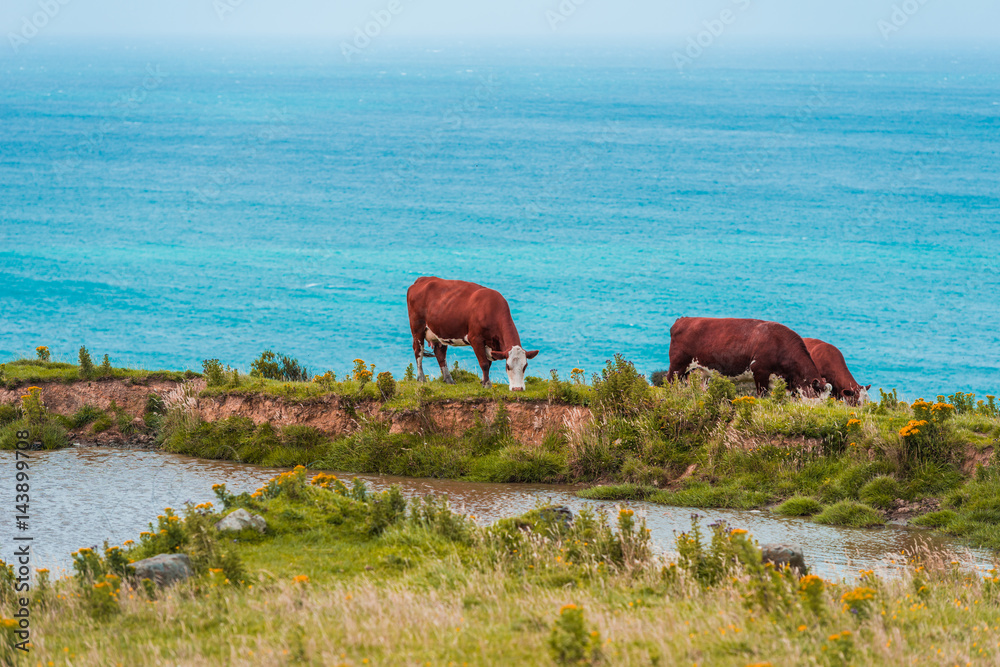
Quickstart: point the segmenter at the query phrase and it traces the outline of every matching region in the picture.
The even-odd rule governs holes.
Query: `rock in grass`
[[[793,568],[799,576],[806,574],[808,570],[804,560],[804,554],[801,546],[795,544],[779,543],[771,543],[761,545],[762,559],[764,563],[772,562],[777,570],[785,567]]]
[[[569,528],[572,524],[574,519],[573,514],[570,508],[563,505],[542,508],[540,515],[543,519],[551,521],[556,521],[562,524],[564,528]]]
[[[192,576],[193,572],[189,556],[185,554],[160,554],[155,556],[132,563],[136,578],[140,581],[144,579],[149,579],[159,587],[167,586]]]
[[[242,508],[239,508],[222,519],[215,524],[216,529],[220,531],[239,531],[247,528],[251,528],[261,533],[265,532],[267,525],[265,519],[259,515],[253,514]]]

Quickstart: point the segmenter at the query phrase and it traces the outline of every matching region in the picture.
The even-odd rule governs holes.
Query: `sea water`
[[[984,52],[722,50],[678,70],[667,47],[615,45],[379,44],[347,62],[335,44],[39,43],[0,58],[0,360],[33,355],[35,345],[48,345],[55,359],[75,362],[80,345],[118,365],[195,370],[212,357],[244,369],[266,348],[296,357],[313,372],[345,372],[358,357],[398,376],[413,358],[404,292],[422,274],[469,280],[500,290],[508,299],[525,347],[541,349],[527,374],[598,370],[617,352],[646,372],[668,367],[669,327],[681,315],[772,319],[839,346],[856,378],[914,399],[960,390],[988,394],[1000,389],[1000,54]],[[475,370],[472,351],[452,348],[448,356]]]

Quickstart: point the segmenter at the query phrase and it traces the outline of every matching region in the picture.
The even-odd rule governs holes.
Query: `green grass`
[[[562,403],[587,405],[592,393],[589,387],[562,382],[556,384],[536,378],[526,383],[525,391],[511,392],[506,384],[496,382],[490,387],[482,387],[478,379],[473,382],[460,382],[450,386],[439,379],[422,383],[396,379],[396,394],[389,400],[384,402],[374,382],[360,383],[350,378],[337,382],[289,382],[241,376],[240,383],[208,387],[202,392],[202,396],[225,395],[269,395],[299,401],[329,396],[339,396],[355,402],[379,402],[385,410],[413,410],[428,402],[480,400],[485,401],[530,402],[548,400],[552,394]]]
[[[654,487],[627,483],[623,484],[598,486],[582,490],[577,493],[580,497],[597,500],[631,500],[640,501],[647,500],[661,491]]]
[[[885,522],[882,514],[873,508],[865,504],[852,501],[841,501],[825,509],[813,518],[817,523],[830,525],[860,528],[865,528],[883,525]]]
[[[781,515],[798,517],[807,516],[811,516],[819,513],[823,510],[823,506],[815,498],[800,496],[796,496],[785,501],[775,509],[776,513]]]
[[[951,510],[940,510],[942,511],[931,512],[915,518],[912,523],[917,526],[937,528],[946,528],[959,519],[959,515],[955,512]]]
[[[35,359],[20,359],[3,363],[3,385],[10,389],[46,382],[75,382],[81,379],[78,365],[60,362],[46,362]],[[101,373],[94,379],[128,379],[139,382],[155,380],[181,381],[201,376],[193,371],[179,372],[175,371],[138,369],[114,367],[108,372]],[[98,365],[96,369],[101,372]]]
[[[710,541],[694,530],[677,537],[678,561],[664,562],[644,548],[643,524],[624,512],[605,524],[598,517],[580,515],[569,528],[541,509],[482,528],[436,501],[400,503],[390,493],[372,494],[341,486],[341,492],[305,485],[293,474],[258,497],[228,498],[229,507],[243,506],[266,517],[268,532],[217,537],[201,530],[219,518],[214,509],[189,510],[186,521],[159,520],[171,533],[147,535],[125,555],[134,558],[174,549],[190,554],[198,572],[194,578],[164,591],[124,588],[112,599],[85,576],[32,586],[32,621],[45,631],[34,634],[30,663],[88,666],[155,664],[214,665],[345,665],[414,664],[525,665],[582,664],[747,666],[756,663],[837,665],[992,664],[1000,658],[1000,599],[995,581],[952,567],[950,554],[911,553],[898,577],[882,579],[870,574],[858,584],[810,579],[808,591],[795,574],[768,571],[749,537],[717,528]],[[852,614],[843,599],[859,585],[870,591]],[[76,557],[101,573],[112,561],[99,554]],[[15,609],[6,588],[0,598],[0,617],[11,618]]]

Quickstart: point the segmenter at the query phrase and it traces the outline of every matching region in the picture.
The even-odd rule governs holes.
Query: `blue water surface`
[[[313,372],[344,372],[358,356],[398,375],[412,359],[404,292],[416,277],[426,274],[481,282],[506,294],[526,347],[541,349],[528,374],[583,367],[590,374],[619,351],[645,372],[668,366],[669,328],[679,315],[770,318],[841,347],[857,379],[915,398],[962,390],[986,394],[1000,389],[1000,54],[984,52],[718,50],[679,73],[667,48],[640,46],[541,47],[529,44],[383,44],[346,63],[335,44],[36,43],[0,60],[0,360],[28,354],[45,343],[58,359],[74,361],[80,344],[120,365],[182,369],[214,356],[244,369],[266,347],[297,357]],[[476,367],[469,348],[450,352],[466,367]]]

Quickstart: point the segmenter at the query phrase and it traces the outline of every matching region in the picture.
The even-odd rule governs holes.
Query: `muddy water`
[[[211,486],[223,481],[233,493],[254,489],[281,470],[153,452],[80,447],[57,451],[32,453],[30,519],[28,532],[15,531],[13,453],[0,451],[0,557],[10,561],[14,549],[11,532],[33,537],[33,565],[57,572],[70,566],[69,553],[79,548],[134,539],[164,507],[180,508],[187,502],[215,501]],[[674,532],[689,529],[691,513],[702,515],[704,524],[720,521],[748,530],[760,543],[781,541],[802,544],[813,572],[829,578],[853,577],[860,569],[892,570],[898,565],[900,552],[924,541],[933,549],[956,551],[959,558],[985,570],[991,566],[991,554],[984,550],[971,550],[928,532],[896,527],[868,530],[823,526],[804,520],[779,517],[763,511],[696,510],[636,502],[629,505],[645,515],[656,547],[666,554],[672,551]],[[481,523],[524,512],[543,502],[567,505],[575,511],[587,506],[614,511],[614,503],[579,499],[566,486],[491,484],[367,475],[358,475],[377,490],[399,483],[405,495],[447,494],[456,510],[475,515]]]

